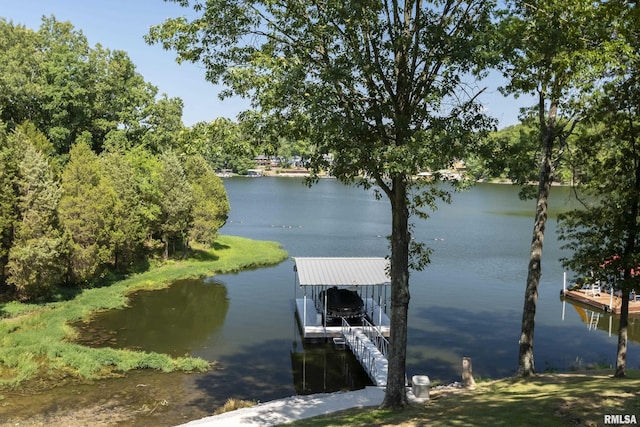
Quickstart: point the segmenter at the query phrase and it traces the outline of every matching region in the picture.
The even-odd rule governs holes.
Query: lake
[[[360,388],[371,383],[349,352],[334,349],[332,345],[304,344],[300,339],[291,303],[295,290],[293,263],[289,260],[277,266],[199,280],[180,281],[166,290],[136,293],[127,309],[98,314],[85,330],[84,343],[166,352],[175,356],[188,354],[219,362],[220,369],[188,377],[189,386],[205,394],[197,405],[208,408],[231,397],[263,401],[295,394]],[[426,374],[433,380],[451,382],[460,378],[462,357],[472,357],[475,376],[483,378],[509,376],[516,372],[521,316],[533,222],[534,203],[519,201],[516,188],[509,185],[479,184],[468,191],[453,194],[452,204],[444,204],[425,221],[416,220],[413,236],[433,249],[430,265],[423,271],[411,273],[407,365],[407,375]],[[280,242],[291,256],[387,256],[390,230],[390,206],[386,200],[376,200],[372,192],[345,186],[332,179],[324,179],[309,189],[297,178],[227,178],[225,182],[232,210],[221,233]],[[556,213],[572,205],[569,189],[554,186],[550,202],[551,214],[547,227],[536,323],[534,350],[537,372],[570,370],[592,364],[614,364],[616,352],[617,319],[601,314],[593,328],[585,318],[591,313],[559,300],[564,271],[559,260],[564,255],[556,238]],[[639,324],[632,318],[627,366],[640,367]]]

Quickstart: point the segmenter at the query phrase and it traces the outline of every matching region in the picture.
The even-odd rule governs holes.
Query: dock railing
[[[379,328],[363,318],[362,321],[362,325],[354,326],[350,325],[345,318],[341,318],[342,322],[342,333],[344,336],[346,332],[351,332],[353,328],[362,331],[376,347],[385,358],[388,358],[388,353],[389,343],[388,339],[381,334]]]
[[[387,354],[388,354],[389,343],[388,339],[383,336],[380,332],[379,328],[371,323],[366,319],[363,318],[363,324],[362,329],[364,333],[375,345],[385,358],[388,358]]]
[[[376,343],[367,336],[366,338],[356,332],[364,332],[364,328],[361,326],[353,326],[349,324],[345,318],[342,318],[342,332],[349,346],[354,354],[358,359],[368,373],[371,379],[379,386],[377,378],[379,376],[377,360],[381,351],[372,345]]]

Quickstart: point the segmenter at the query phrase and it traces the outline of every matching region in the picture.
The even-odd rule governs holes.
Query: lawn
[[[355,409],[331,415],[304,420],[288,425],[317,427],[336,426],[405,426],[410,427],[491,426],[542,426],[546,427],[563,426],[604,426],[606,421],[617,421],[609,415],[625,418],[633,424],[633,419],[640,423],[640,371],[628,371],[628,379],[612,379],[613,371],[591,371],[561,374],[544,374],[525,380],[513,378],[482,382],[472,391],[432,391],[431,399],[423,404],[416,404],[403,411],[396,412],[374,409]]]

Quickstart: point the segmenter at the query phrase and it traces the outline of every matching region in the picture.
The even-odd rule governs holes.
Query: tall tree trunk
[[[626,376],[626,358],[627,350],[628,328],[629,293],[626,289],[626,286],[623,286],[622,295],[622,301],[620,319],[620,323],[618,333],[618,338],[616,362],[616,369],[614,377],[618,378],[622,378]]]
[[[382,407],[392,409],[399,409],[407,405],[406,386],[405,382],[406,374],[406,353],[408,308],[410,296],[409,291],[409,266],[408,261],[410,237],[408,224],[409,214],[407,203],[407,185],[403,176],[396,175],[393,179],[393,186],[391,202],[392,212],[391,263],[391,310],[390,343],[388,355],[388,372],[386,392]]]
[[[623,285],[621,286],[622,300],[616,360],[616,371],[614,375],[618,379],[626,376],[626,360],[628,333],[628,325],[629,293],[633,288],[632,275],[632,270],[637,268],[636,264],[629,261],[633,256],[636,251],[638,230],[639,226],[638,221],[638,217],[640,210],[640,161],[633,124],[630,123],[631,133],[632,137],[631,141],[633,150],[633,155],[631,159],[634,169],[634,180],[633,195],[630,201],[630,207],[627,218],[627,237],[624,250],[623,259],[625,264],[623,278]]]
[[[538,295],[538,290],[541,274],[541,263],[545,230],[547,218],[547,210],[552,178],[552,167],[551,162],[555,133],[555,125],[556,109],[553,103],[550,109],[550,119],[548,125],[544,125],[543,107],[544,103],[541,95],[540,106],[540,112],[542,144],[542,156],[539,175],[538,194],[529,262],[522,317],[521,333],[519,343],[519,363],[517,375],[523,377],[535,375],[535,369],[533,349],[536,310]]]

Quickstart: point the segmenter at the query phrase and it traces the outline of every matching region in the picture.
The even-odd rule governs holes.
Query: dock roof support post
[[[378,303],[379,309],[379,320],[378,325],[379,333],[382,334],[382,306],[381,297],[379,294],[379,305]]]
[[[303,334],[306,338],[306,316],[307,306],[306,301],[307,297],[306,295],[306,291],[305,291],[303,299]]]
[[[326,288],[324,288],[324,320],[323,318],[324,331],[325,341],[327,337],[327,328],[326,330],[327,324],[327,303],[328,293]]]

